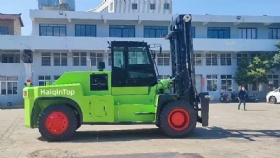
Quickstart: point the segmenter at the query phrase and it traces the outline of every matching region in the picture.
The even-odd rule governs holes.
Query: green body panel
[[[34,87],[29,85],[23,89],[24,107],[24,118],[25,126],[33,128],[37,127],[37,120],[39,115],[43,109],[53,104],[63,103],[73,107],[77,114],[82,115],[82,122],[87,124],[104,123],[153,123],[156,121],[158,97],[158,91],[162,88],[164,92],[168,93],[168,85],[173,80],[169,79],[162,80],[157,85],[150,87],[111,87],[111,72],[107,71],[87,71],[85,72],[67,72],[60,77],[57,81],[52,84],[48,84],[45,86],[38,86]],[[108,90],[90,91],[90,74],[108,74]]]
[[[155,111],[156,107],[154,105],[136,104],[124,104],[120,105],[116,105],[115,116],[115,122],[121,122],[119,123],[125,122],[133,122],[138,123],[136,122],[143,123],[147,123],[154,122],[155,120]]]
[[[143,94],[144,95],[148,95],[150,90],[148,87],[123,87],[121,88],[117,87],[113,87],[112,90],[112,95],[139,95]]]
[[[111,72],[109,71],[98,71],[94,72],[90,71],[88,72],[68,72],[63,74],[57,81],[52,84],[55,85],[60,85],[65,86],[65,84],[79,83],[82,87],[82,92],[84,96],[97,95],[111,95]],[[95,74],[108,74],[108,86],[109,90],[107,91],[91,91],[90,88],[90,75],[94,73]]]

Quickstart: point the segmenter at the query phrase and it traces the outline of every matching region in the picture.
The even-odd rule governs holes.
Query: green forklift
[[[66,72],[57,80],[53,83],[48,83],[44,86],[34,86],[29,79],[23,91],[24,105],[24,122],[26,127],[31,128],[38,128],[41,135],[48,141],[62,141],[70,139],[76,131],[81,125],[112,125],[153,124],[162,130],[163,133],[170,137],[177,138],[185,137],[192,133],[198,121],[203,126],[208,126],[209,110],[209,102],[210,98],[208,93],[197,93],[195,85],[195,73],[193,55],[193,48],[191,32],[191,15],[179,15],[172,23],[170,27],[170,32],[165,38],[170,41],[171,68],[172,72],[171,77],[166,79],[158,79],[158,71],[154,60],[156,52],[161,53],[162,49],[160,45],[157,51],[152,50],[153,46],[141,41],[112,41],[108,42],[112,58],[112,66],[111,71],[105,71],[105,62],[99,62],[97,66],[98,71],[84,71]]]

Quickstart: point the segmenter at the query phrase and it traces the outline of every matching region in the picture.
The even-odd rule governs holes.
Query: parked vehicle
[[[229,102],[229,98],[227,93],[223,91],[221,91],[220,94],[220,100],[219,98],[220,102],[224,103],[228,103]]]
[[[272,103],[273,104],[280,103],[280,87],[276,89],[267,93],[266,98],[266,102]]]
[[[238,96],[238,92],[237,94],[234,90],[232,93],[231,91],[231,102],[238,102],[239,101]]]
[[[252,95],[247,95],[246,98],[246,102],[258,102],[257,94],[255,93]]]

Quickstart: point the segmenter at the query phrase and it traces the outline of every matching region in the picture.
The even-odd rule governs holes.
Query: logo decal
[[[62,95],[66,95],[71,96],[75,95],[75,91],[74,90],[60,89],[48,89],[50,90],[45,89],[41,89],[40,92],[41,95],[55,95],[53,96]]]

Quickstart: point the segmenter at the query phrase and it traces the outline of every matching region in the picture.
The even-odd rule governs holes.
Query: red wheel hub
[[[189,126],[190,121],[190,117],[188,113],[188,112],[183,109],[174,109],[174,110],[170,112],[168,118],[168,122],[172,129],[179,131],[181,131],[185,129]]]
[[[64,113],[60,112],[52,112],[47,118],[45,124],[48,131],[53,134],[61,134],[65,132],[67,130],[69,122],[67,117]]]

